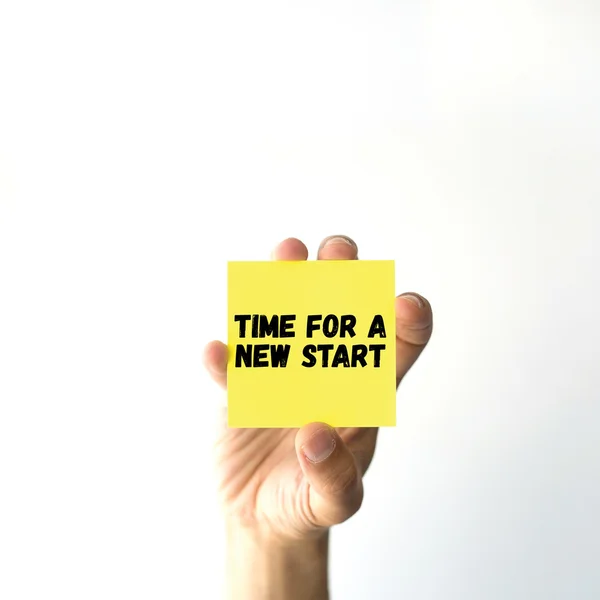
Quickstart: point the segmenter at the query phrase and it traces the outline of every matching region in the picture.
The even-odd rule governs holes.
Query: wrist
[[[286,538],[269,534],[231,522],[227,522],[227,566],[228,598],[239,600],[265,600],[285,598],[287,600],[326,600],[328,596],[327,561],[328,555],[328,530],[324,529],[300,538]]]

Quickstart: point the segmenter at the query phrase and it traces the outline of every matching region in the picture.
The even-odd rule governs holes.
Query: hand
[[[312,423],[299,429],[230,429],[224,427],[216,446],[216,455],[219,490],[229,526],[238,534],[242,531],[256,543],[286,546],[309,539],[317,540],[333,525],[348,519],[360,508],[363,497],[363,477],[373,457],[378,428],[332,428],[324,423]],[[413,364],[430,338],[432,327],[432,313],[428,302],[417,294],[405,294],[396,298],[396,378],[397,386]],[[357,246],[351,239],[340,236],[333,236],[322,241],[318,254],[318,260],[339,259],[350,260],[357,259]],[[227,346],[220,342],[212,342],[205,348],[205,366],[212,377],[221,387],[226,388]],[[273,252],[274,260],[307,260],[308,250],[301,241],[291,238],[282,242]]]

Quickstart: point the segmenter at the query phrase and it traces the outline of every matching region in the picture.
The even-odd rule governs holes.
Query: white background
[[[423,292],[435,307],[435,332],[430,347],[402,385],[398,402],[399,426],[382,432],[361,513],[332,534],[332,598],[438,600],[591,600],[600,597],[600,402],[599,398],[600,6],[591,1],[408,1],[100,2],[3,0],[0,4],[0,596],[4,599],[217,599],[223,577],[223,539],[212,487],[210,446],[213,410],[221,398],[200,368],[203,343],[225,336],[226,260],[266,259],[275,243],[292,234],[309,244],[313,255],[322,236],[344,232],[357,240],[362,258],[395,258],[398,290]]]

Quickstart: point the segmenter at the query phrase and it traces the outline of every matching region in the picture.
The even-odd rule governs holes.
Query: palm
[[[301,534],[318,527],[315,511],[323,511],[318,495],[311,491],[311,487],[299,464],[294,445],[297,429],[225,429],[217,444],[217,474],[220,493],[226,512],[249,524],[258,525],[278,534]],[[362,468],[366,469],[372,458],[377,429],[339,428],[337,432],[355,454]],[[366,442],[371,449],[364,451]]]

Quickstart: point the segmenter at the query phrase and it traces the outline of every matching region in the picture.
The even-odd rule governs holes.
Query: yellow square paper
[[[229,262],[228,267],[228,420],[231,427],[299,427],[314,421],[322,421],[334,426],[395,426],[395,290],[393,261],[316,261]]]

